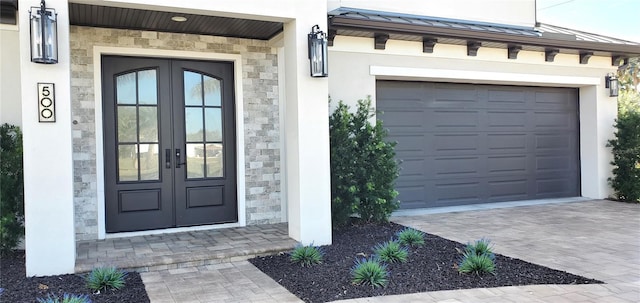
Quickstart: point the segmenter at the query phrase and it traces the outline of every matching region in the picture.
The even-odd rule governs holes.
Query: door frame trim
[[[245,174],[244,133],[242,75],[242,56],[238,54],[210,53],[203,52],[134,48],[98,46],[93,46],[95,121],[96,145],[96,164],[97,186],[98,239],[162,233],[246,226]],[[238,222],[232,223],[145,231],[116,233],[107,235],[106,230],[104,158],[102,94],[102,72],[101,59],[102,55],[114,55],[159,58],[234,62],[234,76],[236,149],[236,188],[238,216]]]

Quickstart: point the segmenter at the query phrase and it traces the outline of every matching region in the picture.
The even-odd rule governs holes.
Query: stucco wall
[[[611,154],[606,145],[608,139],[612,138],[614,130],[612,126],[616,117],[617,99],[608,97],[604,84],[604,75],[615,70],[609,57],[591,57],[589,64],[579,64],[579,55],[558,54],[553,62],[545,62],[543,52],[520,51],[517,59],[507,59],[507,49],[480,48],[476,57],[467,56],[465,46],[437,44],[433,53],[422,53],[422,43],[405,41],[389,40],[385,50],[374,50],[372,39],[341,36],[337,36],[334,41],[334,46],[329,48],[329,91],[333,101],[342,100],[353,108],[358,100],[370,95],[375,103],[377,79],[412,81],[452,82],[534,86],[569,87],[579,87],[581,180],[582,196],[592,198],[605,198],[612,193],[606,179],[611,176]]]
[[[72,118],[78,123],[73,125],[74,202],[75,208],[75,227],[77,240],[98,238],[99,213],[96,167],[97,161],[104,161],[96,158],[96,139],[95,106],[101,102],[96,102],[94,94],[94,70],[93,46],[100,46],[226,53],[242,55],[242,83],[244,120],[235,123],[244,123],[244,151],[237,150],[245,155],[245,188],[246,218],[247,224],[259,224],[280,222],[282,217],[280,185],[280,142],[277,50],[264,41],[221,37],[128,30],[95,28],[72,26],[70,30],[71,68]]]
[[[20,50],[19,37],[20,31],[18,31],[17,26],[13,26],[1,25],[7,28],[0,28],[0,61],[0,123],[7,123],[20,126],[22,122],[20,79]]]

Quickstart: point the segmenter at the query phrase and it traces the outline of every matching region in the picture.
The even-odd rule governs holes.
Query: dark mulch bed
[[[80,274],[78,275],[74,274],[42,277],[36,277],[26,278],[25,265],[25,258],[24,251],[17,251],[10,255],[0,258],[0,288],[4,289],[0,295],[0,302],[27,303],[32,303],[36,302],[37,298],[46,298],[48,293],[62,297],[65,293],[72,294],[88,294],[92,302],[100,303],[117,302],[126,302],[145,303],[150,302],[139,273],[131,272],[127,274],[125,287],[119,290],[110,290],[104,291],[99,294],[92,294],[85,284],[84,275]]]
[[[391,264],[387,267],[390,272],[389,283],[386,287],[374,289],[370,286],[352,285],[350,271],[356,258],[362,258],[362,254],[371,255],[373,245],[390,240],[403,226],[392,223],[378,225],[355,225],[333,232],[333,245],[324,247],[324,263],[305,268],[291,263],[287,254],[282,254],[251,259],[250,262],[304,301],[309,302],[325,302],[342,299],[444,290],[539,284],[586,284],[603,282],[548,268],[510,257],[496,254],[496,275],[459,274],[455,267],[459,261],[460,255],[456,249],[463,249],[465,245],[433,235],[427,234],[424,248],[410,249],[409,262],[401,264]]]

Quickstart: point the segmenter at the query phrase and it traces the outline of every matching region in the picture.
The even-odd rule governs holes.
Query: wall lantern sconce
[[[311,77],[328,77],[327,42],[327,38],[325,33],[319,30],[319,25],[313,25],[311,33],[308,34],[308,46],[310,65],[310,73]]]
[[[40,7],[31,7],[29,12],[30,16],[31,51],[31,61],[37,63],[50,64],[54,64],[58,62],[57,30],[57,14],[53,8],[46,8],[45,1],[41,0]]]
[[[615,74],[611,73],[609,73],[605,78],[605,88],[609,88],[609,96],[612,97],[617,97],[618,95],[619,87],[619,83],[617,78]]]

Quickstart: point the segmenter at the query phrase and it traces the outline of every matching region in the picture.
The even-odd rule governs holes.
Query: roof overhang
[[[640,56],[640,44],[632,42],[565,29],[561,31],[551,30],[555,27],[546,25],[546,29],[518,27],[484,23],[473,23],[457,20],[451,20],[409,15],[405,15],[345,8],[340,8],[329,13],[329,34],[331,39],[337,35],[377,38],[383,36],[383,39],[393,39],[415,41],[430,41],[430,43],[444,43],[480,47],[511,48],[516,47],[520,50],[525,50],[561,53],[598,55],[616,57],[617,59]],[[577,40],[577,34],[589,34],[580,36],[582,40]]]
[[[279,22],[205,15],[191,14],[152,10],[84,4],[78,3],[69,3],[70,25],[110,28],[140,30],[195,34],[266,40],[273,38],[283,30],[283,23]],[[187,21],[179,22],[171,20],[176,16],[184,17]]]

